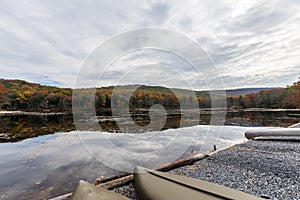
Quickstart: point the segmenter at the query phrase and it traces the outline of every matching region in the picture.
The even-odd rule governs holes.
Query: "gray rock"
[[[171,171],[169,172],[208,181],[246,192],[251,194],[269,199],[300,199],[300,194],[299,190],[300,186],[300,138],[296,138],[293,140],[288,139],[286,140],[252,140],[242,144],[236,145],[230,148],[218,152],[205,159],[188,166],[184,166]],[[114,191],[122,194],[132,199],[138,199],[133,184],[129,184],[129,185],[115,189]]]

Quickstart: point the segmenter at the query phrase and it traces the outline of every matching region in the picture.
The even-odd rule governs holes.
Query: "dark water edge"
[[[24,115],[26,114],[17,115],[13,114],[11,115],[0,116],[0,143],[11,142],[17,142],[25,139],[32,138],[43,135],[53,134],[59,132],[67,132],[75,130],[72,114],[45,115],[44,114],[40,115]]]
[[[53,134],[59,132],[68,132],[76,130],[72,113],[37,113],[15,112],[13,113],[0,114],[0,143],[13,142],[21,141],[28,138],[32,138],[43,135]],[[267,110],[245,111],[241,110],[239,111],[227,111],[224,125],[231,126],[241,126],[254,127],[258,126],[269,127],[276,126],[283,127],[287,127],[300,121],[299,115],[300,111],[294,110],[289,111],[285,110],[281,111],[275,110]],[[105,132],[120,133],[128,132],[133,133],[135,132],[140,133],[149,131],[153,131],[146,127],[151,122],[148,110],[137,110],[131,113],[131,118],[137,126],[142,127],[137,130],[130,129],[130,123],[127,129],[128,122],[127,116],[117,118],[113,117],[110,109],[102,112],[97,113],[97,120],[101,128]],[[163,130],[200,125],[209,125],[211,122],[211,111],[201,111],[199,118],[192,117],[187,120],[182,120],[180,113],[180,111],[173,110],[168,112],[164,126],[158,130]]]

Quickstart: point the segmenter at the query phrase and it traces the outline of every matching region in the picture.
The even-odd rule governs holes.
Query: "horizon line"
[[[141,86],[158,87],[162,87],[176,89],[188,90],[197,91],[211,91],[208,89],[194,89],[186,88],[172,87],[168,87],[160,85],[153,85],[135,84],[131,84],[117,85],[99,86],[90,86],[77,88],[71,87],[59,86],[54,83],[55,84],[49,84],[41,82],[32,82],[24,79],[12,78],[0,78],[0,80],[5,80],[20,81],[24,81],[28,83],[34,84],[38,84],[43,86],[60,88],[61,89],[82,89],[101,88],[109,87],[124,86]],[[260,89],[264,88],[268,89],[285,88],[287,87],[285,86],[247,86],[245,87],[228,88],[224,88],[224,91],[225,90],[229,90],[248,89]],[[218,91],[223,90],[222,88],[218,89],[214,89],[214,91]]]

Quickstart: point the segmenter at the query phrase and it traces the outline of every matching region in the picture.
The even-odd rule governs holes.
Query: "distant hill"
[[[257,93],[261,91],[268,90],[276,90],[281,88],[277,87],[266,87],[264,88],[246,88],[232,89],[226,90],[227,97],[228,96],[238,96],[242,95],[242,96],[247,94],[256,93]]]
[[[24,110],[39,111],[50,110],[55,111],[59,110],[60,111],[71,108],[72,98],[72,90],[69,88],[61,88],[49,86],[46,86],[34,83],[30,83],[26,81],[22,80],[12,80],[0,79],[0,109],[7,110]]]

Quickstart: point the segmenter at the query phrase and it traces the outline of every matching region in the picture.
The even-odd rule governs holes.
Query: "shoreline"
[[[300,199],[297,189],[300,185],[300,173],[298,169],[300,168],[300,150],[300,137],[291,138],[280,137],[270,138],[251,140],[209,153],[201,159],[191,164],[184,165],[167,172],[207,181],[228,187],[268,199]],[[120,186],[108,189],[125,196],[133,200],[139,200],[132,181],[130,181]],[[71,193],[51,199],[52,200],[66,200],[70,198]]]
[[[207,157],[190,165],[180,167],[168,172],[171,173],[199,179],[222,185],[268,199],[299,199],[300,195],[297,190],[300,186],[300,173],[298,169],[300,168],[300,138],[271,138],[251,140],[244,143],[238,144],[213,153]],[[134,200],[139,200],[132,183],[115,189],[113,191],[126,196]]]
[[[214,155],[215,154],[219,154],[219,152],[226,151],[227,148],[224,149],[226,150],[224,150],[220,148],[221,149],[217,152],[211,153]],[[233,132],[234,134],[233,129],[230,128],[228,132],[225,133],[229,134],[233,134]],[[211,147],[213,146],[209,145],[210,148],[207,149],[211,150],[212,148]],[[239,144],[241,142],[245,142],[245,139],[244,141],[240,141]],[[76,182],[73,183],[76,184],[77,184],[77,180]],[[264,152],[258,152],[261,153],[266,153]],[[232,148],[234,147],[230,147],[228,148]],[[194,165],[190,165],[188,166],[192,166]],[[69,192],[72,190],[67,191]],[[62,193],[57,193],[60,194]],[[182,173],[181,171],[180,173]],[[275,164],[276,166],[276,163]],[[93,183],[93,180],[92,181]]]
[[[207,112],[216,111],[236,112],[300,112],[300,109],[283,109],[279,108],[275,109],[267,108],[247,108],[243,109],[233,110],[229,108],[224,109],[222,108],[216,108],[212,109],[206,108],[202,108],[198,111],[202,114],[207,114]],[[27,110],[0,110],[0,115],[52,115],[71,114],[72,112],[72,108],[71,110],[65,111],[56,112],[49,110],[39,110],[35,111]],[[169,109],[169,111],[176,111],[172,114],[177,114],[176,112],[181,111],[180,109]],[[111,111],[111,109],[103,109],[98,112],[104,112]],[[146,111],[149,109],[136,109],[132,110],[140,111]],[[183,111],[192,111],[188,109],[186,110]]]
[[[197,161],[187,165],[180,166],[167,172],[177,174],[193,178],[197,178],[249,193],[267,199],[299,199],[300,196],[295,189],[300,187],[300,173],[296,170],[300,168],[300,137],[293,138],[279,137],[260,139],[250,140],[221,149],[210,152]],[[138,200],[138,198],[132,181],[128,181],[118,186],[108,189],[128,197],[134,200]],[[72,192],[52,199],[50,200],[68,200]],[[100,185],[105,188],[105,184]]]
[[[67,112],[37,112],[21,111],[0,111],[0,116],[17,116],[24,115],[31,116],[29,115],[34,116],[50,116],[61,115],[70,114]]]

